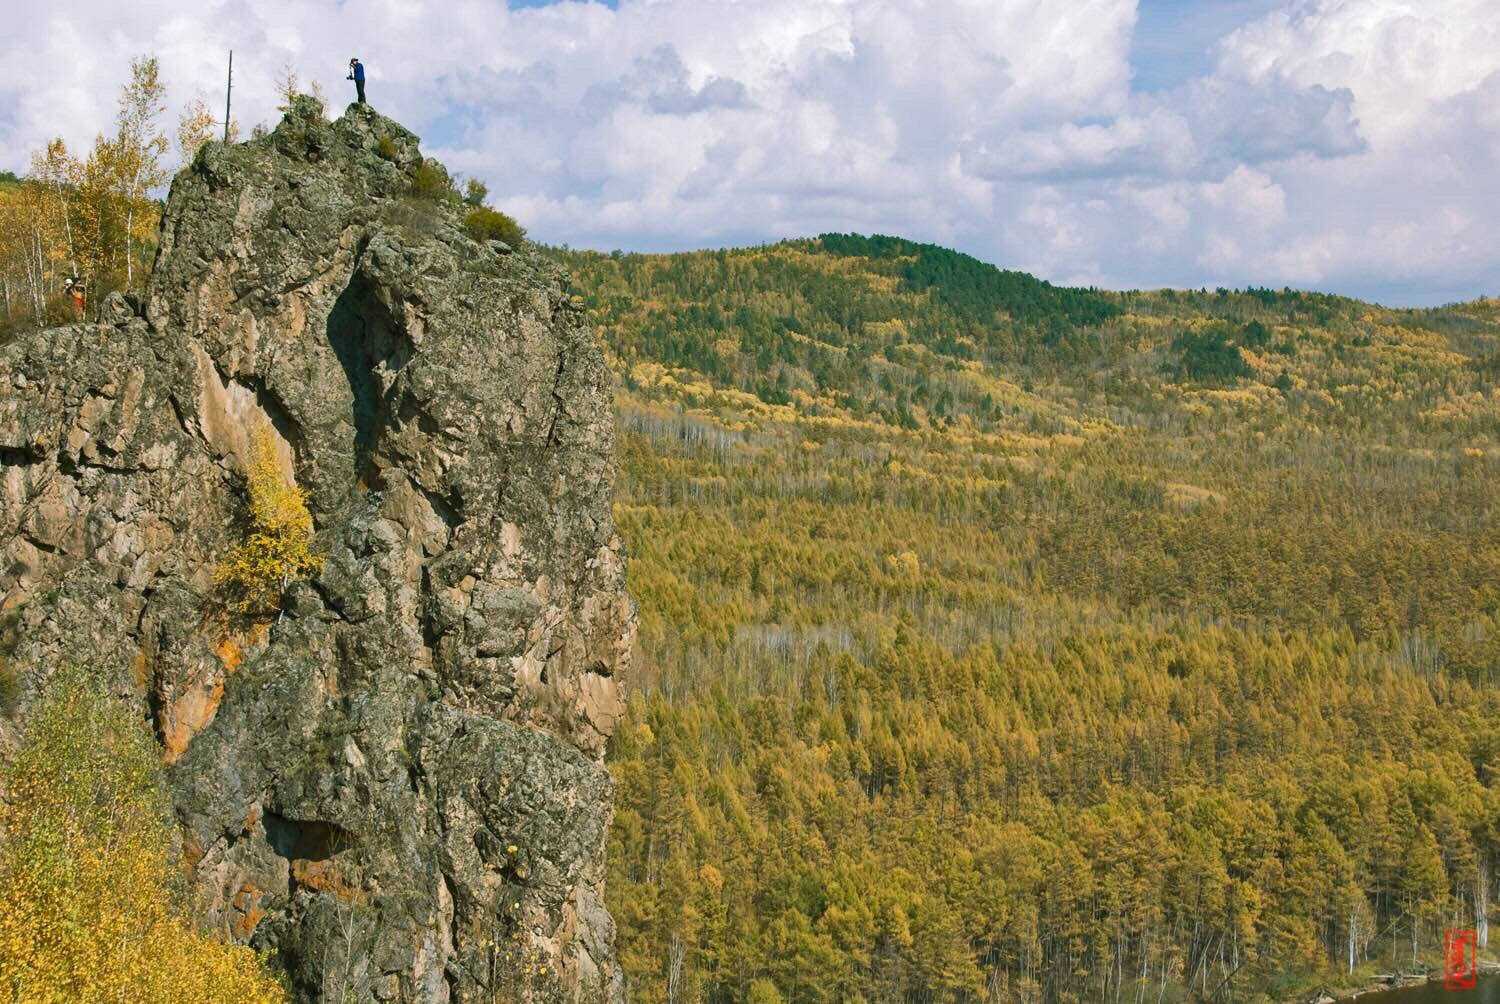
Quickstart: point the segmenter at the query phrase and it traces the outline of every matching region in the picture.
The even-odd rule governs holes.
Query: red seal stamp
[[[1450,929],[1445,932],[1445,988],[1449,990],[1475,990],[1477,983],[1476,953],[1477,947],[1475,931],[1471,929]]]

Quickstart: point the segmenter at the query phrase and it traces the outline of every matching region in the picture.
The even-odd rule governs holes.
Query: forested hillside
[[[747,250],[652,256],[559,251],[586,299],[615,373],[621,475],[614,514],[631,548],[630,587],[641,606],[640,650],[628,712],[609,748],[618,790],[606,888],[633,1000],[685,1003],[1280,1000],[1437,960],[1445,927],[1487,927],[1500,829],[1500,545],[1495,525],[1500,497],[1500,302],[1401,312],[1332,296],[1272,290],[1122,293],[1062,288],[934,246],[892,238],[833,234]],[[0,173],[0,340],[75,317],[64,282],[83,278],[93,319],[109,290],[145,287],[170,155],[156,60],[134,60],[113,133],[76,156],[58,141],[33,156],[24,179]],[[199,100],[181,110],[175,155],[186,164],[221,127]],[[411,196],[460,205],[444,177]]]
[[[1265,290],[1135,294],[1061,289],[933,246],[835,235],[753,249],[664,256],[566,254],[617,369],[621,469],[616,515],[631,547],[630,585],[641,606],[642,656],[629,713],[610,750],[619,789],[607,888],[635,1001],[1055,1001],[1277,996],[1434,960],[1444,927],[1484,927],[1500,811],[1500,692],[1497,687],[1500,309],[1488,302],[1432,311],[1395,311],[1330,296]]]

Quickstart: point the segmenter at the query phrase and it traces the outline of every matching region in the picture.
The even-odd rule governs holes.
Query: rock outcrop
[[[0,654],[13,681],[10,716],[23,716],[46,675],[68,662],[89,666],[148,715],[163,746],[187,871],[205,920],[238,940],[273,949],[303,1000],[618,1000],[622,992],[601,885],[612,787],[601,758],[621,705],[616,681],[631,653],[634,619],[611,513],[612,421],[604,360],[558,266],[535,250],[470,239],[454,206],[425,192],[442,172],[402,127],[357,104],[331,125],[311,99],[299,99],[275,131],[244,145],[209,144],[173,182],[147,297],[110,299],[104,323],[55,328],[0,348]],[[241,533],[249,436],[258,428],[273,435],[285,474],[307,489],[324,566],[316,579],[292,585],[277,618],[233,617],[215,595],[214,570]]]

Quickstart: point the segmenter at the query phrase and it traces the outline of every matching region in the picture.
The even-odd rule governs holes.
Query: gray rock
[[[329,124],[314,101],[301,98],[274,132],[242,145],[210,144],[174,181],[161,227],[161,253],[144,302],[109,297],[101,324],[58,327],[0,348],[0,612],[16,625],[7,661],[22,672],[17,715],[24,717],[47,674],[67,662],[93,667],[150,719],[162,744],[201,920],[255,946],[275,949],[300,998],[445,1002],[491,995],[522,1001],[620,1000],[622,987],[601,886],[612,788],[601,757],[622,706],[616,682],[630,655],[635,622],[610,506],[613,460],[609,386],[601,354],[556,265],[529,247],[499,255],[463,235],[458,208],[410,192],[423,158],[412,133],[358,104]],[[291,587],[272,623],[246,623],[226,615],[214,594],[213,569],[238,538],[244,464],[254,428],[270,429],[286,472],[308,490],[324,566],[316,580]]]
[[[101,306],[101,318],[104,323],[114,326],[123,326],[141,314],[143,307],[137,297],[132,294],[115,291],[106,296]]]

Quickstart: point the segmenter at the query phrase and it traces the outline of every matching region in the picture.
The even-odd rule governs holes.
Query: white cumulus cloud
[[[495,201],[521,218],[540,239],[586,246],[668,249],[769,240],[833,229],[891,232],[951,244],[1007,267],[1031,268],[1052,279],[1122,286],[1284,284],[1329,288],[1401,302],[1426,302],[1500,291],[1500,239],[1493,187],[1500,159],[1500,28],[1491,0],[1287,0],[1221,37],[1203,74],[1164,92],[1132,89],[1136,0],[623,0],[616,9],[579,1],[511,11],[501,0],[339,2],[335,0],[146,0],[128,5],[78,0],[64,12],[11,16],[0,59],[0,166],[23,170],[28,152],[58,133],[77,149],[108,128],[131,54],[157,53],[176,105],[196,92],[221,100],[225,51],[236,50],[236,108],[243,123],[275,120],[274,78],[287,61],[342,103],[349,96],[342,70],[352,54],[365,59],[374,106],[413,127],[451,168],[486,179]]]

